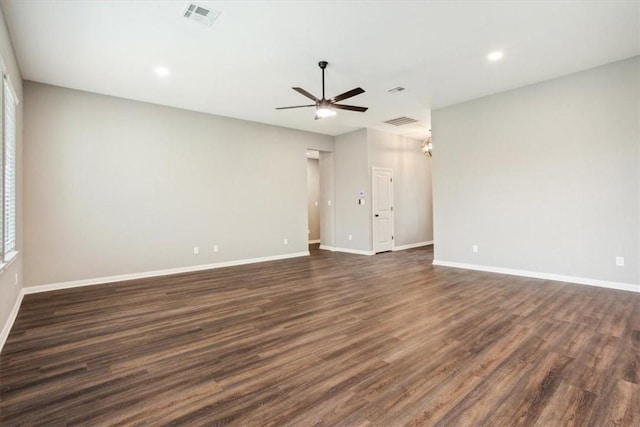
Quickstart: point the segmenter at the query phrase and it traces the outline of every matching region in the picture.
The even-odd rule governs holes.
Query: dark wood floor
[[[46,293],[27,295],[1,356],[0,424],[86,425],[121,424],[226,425],[385,425],[498,426],[517,425],[640,426],[640,294],[433,266],[431,248],[421,248],[372,257],[317,251],[310,257]]]

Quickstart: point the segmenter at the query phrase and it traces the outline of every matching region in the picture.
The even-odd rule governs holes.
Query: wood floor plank
[[[542,411],[535,424],[537,427],[560,426],[578,426],[587,425],[589,420],[592,418],[593,405],[597,397],[596,394],[586,391],[563,382],[561,382]]]
[[[236,425],[243,426],[320,425],[359,426],[379,425],[450,426],[502,425],[575,426],[640,426],[640,294],[432,265],[432,246],[382,254],[371,257],[322,251],[314,247],[309,257],[27,295],[0,357],[0,425]]]

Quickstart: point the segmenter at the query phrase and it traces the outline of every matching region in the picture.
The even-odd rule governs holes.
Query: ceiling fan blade
[[[296,91],[304,96],[308,97],[308,98],[313,100],[316,102],[320,101],[316,97],[305,90],[299,87],[293,87],[292,89]]]
[[[342,94],[336,96],[330,99],[329,102],[338,102],[345,99],[358,95],[365,92],[362,88],[358,87]]]
[[[332,107],[338,109],[354,111],[361,112],[365,112],[369,109],[367,107],[353,106],[349,105],[333,104]]]
[[[277,107],[276,110],[291,109],[298,108],[313,107],[317,106],[314,104],[310,104],[312,105],[301,105],[297,106],[281,107]]]

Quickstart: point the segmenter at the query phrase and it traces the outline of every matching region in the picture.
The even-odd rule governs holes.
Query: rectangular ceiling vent
[[[189,2],[186,7],[184,11],[183,16],[188,19],[193,20],[209,27],[213,25],[213,24],[219,16],[221,12],[207,8],[197,4],[198,3]]]
[[[389,91],[387,92],[394,94],[400,93],[406,90],[407,89],[401,86],[397,86],[387,90]]]
[[[396,126],[400,126],[412,123],[414,123],[418,122],[418,120],[406,117],[402,116],[404,117],[401,117],[385,121],[384,123]]]

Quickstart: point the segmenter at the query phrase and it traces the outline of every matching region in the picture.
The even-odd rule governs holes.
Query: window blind
[[[9,82],[5,76],[3,85],[4,99],[4,155],[4,189],[3,193],[4,203],[4,253],[5,257],[16,249],[16,108],[17,100],[11,87]]]
[[[4,75],[4,63],[2,62],[2,58],[0,55],[0,74],[2,77],[2,84],[0,84],[0,160],[0,168],[3,168],[4,162],[4,155],[5,125],[5,117],[4,110],[5,98],[4,94],[8,91],[5,90]],[[0,169],[0,198],[3,202],[0,205],[0,236],[3,236],[0,239],[0,263],[5,259],[4,254],[4,195],[4,174],[3,169]]]

